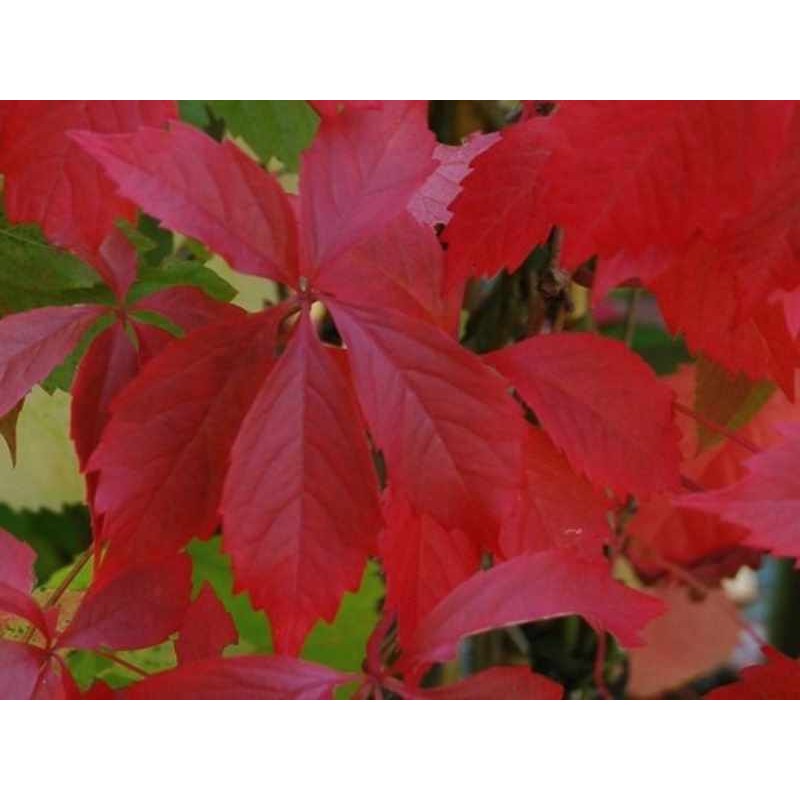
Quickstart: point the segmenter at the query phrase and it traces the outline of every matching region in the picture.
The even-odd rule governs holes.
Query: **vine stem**
[[[753,454],[758,454],[762,451],[751,442],[723,425],[718,424],[680,402],[676,400],[674,403],[674,408],[683,414],[693,419],[701,425],[739,445]]]
[[[44,611],[54,606],[61,598],[78,575],[88,562],[92,555],[92,547],[90,547],[79,556],[60,583],[41,605]],[[30,642],[35,632],[35,628],[32,624],[28,629],[22,641],[26,643]]]
[[[88,562],[92,555],[92,548],[90,547],[80,555],[62,581],[48,597],[43,604],[43,608],[47,609],[53,606],[58,602],[69,587]]]
[[[632,347],[636,324],[636,314],[639,300],[642,290],[637,287],[632,290],[629,301],[624,322],[624,326],[623,337],[625,345],[630,348]]]
[[[104,649],[96,651],[98,655],[130,671],[143,678],[150,677],[150,674],[136,665],[117,655]]]

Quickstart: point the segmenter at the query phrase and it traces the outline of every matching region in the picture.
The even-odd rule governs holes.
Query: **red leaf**
[[[109,648],[114,649],[137,649],[154,645],[163,641],[181,625],[189,603],[191,588],[191,561],[186,555],[180,555],[167,560],[134,566],[107,576],[101,571],[85,596],[70,624],[59,637],[55,646],[85,649]]]
[[[96,252],[119,218],[133,219],[135,210],[131,204],[118,196],[100,168],[69,138],[68,132],[78,130],[109,134],[135,131],[142,125],[159,126],[178,115],[175,101],[8,101],[2,104],[6,114],[0,134],[0,170],[5,176],[5,208],[11,222],[35,222],[41,226],[46,237],[53,243],[88,255]]]
[[[474,576],[458,587],[436,606],[420,625],[403,660],[420,668],[430,663],[447,661],[456,655],[458,642],[465,637],[490,630],[542,619],[579,614],[596,629],[610,632],[627,648],[641,643],[640,630],[665,608],[659,600],[628,588],[612,579],[608,563],[602,560],[584,560],[567,550],[552,550],[519,556]]]
[[[409,213],[402,213],[379,232],[363,239],[337,259],[323,268],[315,283],[315,288],[322,293],[329,293],[339,299],[353,304],[376,308],[389,308],[432,321],[450,334],[457,330],[460,301],[458,291],[444,291],[443,252],[438,239],[432,229],[415,221]]]
[[[545,240],[551,224],[541,220],[543,185],[539,176],[550,155],[552,144],[540,132],[551,129],[552,123],[549,118],[511,126],[502,131],[500,140],[474,160],[472,172],[463,180],[463,189],[451,206],[452,218],[444,232],[443,239],[447,246],[447,286],[460,286],[468,277],[493,273],[504,267],[512,271],[517,269],[536,244]]]
[[[683,508],[676,508],[672,497],[665,495],[657,495],[641,503],[634,517],[628,524],[626,531],[631,538],[630,554],[638,570],[652,574],[662,573],[668,563],[693,567],[708,559],[718,559],[742,543],[746,536],[746,530],[727,524],[707,514]]]
[[[586,554],[600,555],[610,533],[607,518],[608,504],[604,497],[594,486],[575,474],[564,457],[555,449],[543,432],[530,427],[525,454],[525,485],[508,518],[504,523],[499,540],[499,550],[506,559],[527,552],[533,552],[566,546],[576,547]]]
[[[501,138],[499,132],[488,134],[473,134],[460,146],[437,145],[434,151],[434,157],[438,164],[436,169],[414,195],[407,208],[419,222],[431,226],[449,223],[453,213],[448,209],[461,190],[461,183],[471,171],[471,164],[474,159],[497,142]]]
[[[180,327],[185,334],[207,325],[237,322],[245,317],[246,312],[239,307],[212,299],[201,290],[190,286],[175,286],[142,298],[132,308],[132,312],[141,311],[154,312],[163,316]]]
[[[683,334],[692,352],[702,352],[735,374],[741,372],[753,379],[771,378],[777,381],[789,398],[794,396],[794,371],[800,363],[800,352],[793,336],[789,333],[782,306],[777,303],[764,303],[754,314],[743,320],[738,319],[741,293],[734,273],[718,267],[713,246],[698,238],[683,257],[649,284],[657,296],[662,313],[671,331]]]
[[[104,515],[102,539],[111,543],[106,558],[119,562],[170,555],[194,537],[203,538],[211,534],[218,522],[218,508],[230,450],[243,418],[273,362],[276,327],[286,310],[282,306],[272,312],[245,318],[238,323],[205,328],[171,344],[158,357],[148,362],[140,374],[115,401],[111,420],[89,464],[89,471],[99,473],[94,512]]]
[[[739,681],[712,691],[704,699],[717,700],[800,700],[800,665],[794,660],[787,657],[771,647],[764,647],[763,652],[767,663],[746,668],[742,672]]]
[[[432,157],[435,141],[426,124],[426,103],[387,100],[378,110],[346,109],[337,115],[324,117],[312,146],[303,153],[300,196],[302,226],[307,254],[313,269],[332,261],[360,239],[379,230],[405,208],[413,194],[436,166]]]
[[[770,551],[777,555],[800,558],[800,424],[786,424],[782,430],[786,437],[784,442],[749,459],[745,464],[747,474],[743,479],[729,487],[710,492],[682,497],[678,502],[682,507],[699,510],[719,515],[724,521],[747,528],[749,532],[743,543],[751,547]]]
[[[0,322],[0,416],[4,415],[18,403],[34,385],[46,378],[54,368],[63,362],[91,326],[105,312],[101,306],[73,306],[69,307],[44,307],[4,317]]]
[[[468,677],[458,683],[433,689],[417,691],[416,699],[433,700],[560,700],[563,696],[563,686],[541,675],[536,674],[526,667],[500,667],[489,668]]]
[[[284,656],[262,656],[255,655],[225,659],[221,658],[192,662],[153,676],[133,685],[123,692],[122,698],[129,700],[157,699],[188,700],[312,700],[332,699],[334,688],[352,680],[352,676],[337,672],[327,667],[298,660]]]
[[[487,360],[512,382],[533,410],[556,445],[562,449],[573,466],[598,484],[606,484],[617,490],[647,492],[677,486],[679,458],[677,430],[673,424],[672,392],[656,378],[649,366],[619,342],[588,334],[555,334],[531,338],[489,355]]]
[[[205,583],[198,596],[189,607],[179,631],[179,636],[175,646],[179,663],[183,663],[221,656],[225,646],[238,642],[238,633],[231,616],[225,609],[211,586]]]
[[[30,592],[35,581],[34,566],[36,558],[36,552],[27,544],[21,541],[0,527],[0,584],[4,584],[18,591],[26,594]]]
[[[627,692],[634,697],[653,696],[681,686],[710,672],[725,663],[737,646],[742,630],[736,607],[721,590],[712,590],[701,600],[693,599],[685,588],[678,586],[668,586],[652,592],[667,604],[667,612],[648,624],[642,635],[646,645],[632,651],[629,656],[629,678]]]
[[[0,639],[0,700],[18,700],[31,699],[35,692],[40,673],[47,657],[46,653],[42,650],[21,642]]]
[[[231,555],[237,586],[247,589],[255,606],[266,610],[272,624],[276,651],[295,655],[316,620],[333,621],[343,592],[357,590],[380,524],[376,477],[353,394],[337,365],[319,342],[308,317],[304,313],[294,337],[251,406],[234,445],[222,502],[224,548]]]
[[[103,332],[94,340],[79,366],[72,389],[71,436],[74,441],[81,469],[85,469],[91,455],[98,443],[109,418],[109,409],[112,401],[139,371],[139,358],[135,347],[121,324],[115,324]]]
[[[135,202],[165,225],[205,243],[238,270],[293,284],[297,281],[297,240],[294,216],[282,188],[273,177],[230,141],[219,144],[196,129],[180,123],[173,123],[168,131],[146,128],[131,134],[108,136],[84,133],[72,136],[107,172],[123,196]]]
[[[566,228],[564,260],[574,267],[592,255],[611,256],[622,252],[635,257],[653,248],[678,252],[698,228],[713,236],[731,214],[748,210],[762,181],[769,176],[787,145],[795,106],[789,102],[622,102],[561,102],[552,116],[533,119],[502,131],[503,140],[477,159],[453,208],[454,217],[446,236],[450,246],[452,275],[463,276],[509,267],[514,270],[554,224]]]
[[[379,550],[387,579],[386,608],[397,613],[400,645],[405,647],[421,619],[430,611],[452,590],[476,572],[480,566],[481,550],[473,540],[460,531],[444,529],[426,514],[416,512],[404,498],[391,491],[383,511],[387,523],[381,534]]]
[[[415,508],[428,514],[446,529],[458,529],[492,542],[500,520],[521,483],[521,447],[526,427],[502,380],[483,365],[480,360],[434,326],[389,310],[370,310],[331,300],[327,303],[348,346],[359,398],[374,439],[386,458],[391,486],[405,494]]]
[[[137,275],[137,252],[133,245],[119,228],[114,227],[102,243],[98,254],[89,256],[91,263],[104,280],[113,291],[118,301],[122,302],[131,286],[135,282]]]
[[[380,109],[385,102],[394,102],[392,101],[368,100],[310,100],[307,101],[318,115],[323,118],[328,117],[335,116],[340,113],[345,109],[360,110]]]
[[[0,612],[12,615],[28,622],[48,636],[49,628],[40,608],[29,595],[27,591],[22,591],[4,583],[0,583]]]

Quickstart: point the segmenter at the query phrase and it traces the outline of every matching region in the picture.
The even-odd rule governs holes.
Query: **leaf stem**
[[[46,610],[54,606],[61,598],[80,572],[85,566],[92,554],[92,549],[91,547],[79,556],[69,571],[58,585],[42,604],[42,609]],[[22,640],[25,644],[31,641],[36,629],[35,626],[31,625],[26,632]]]
[[[639,299],[641,295],[641,288],[633,288],[630,295],[624,322],[624,329],[623,336],[624,342],[627,347],[632,347],[636,324],[636,316]]]
[[[728,428],[715,422],[704,416],[680,402],[674,400],[674,406],[676,410],[693,419],[701,425],[739,445],[741,447],[754,454],[758,454],[762,451],[751,442]]]
[[[95,652],[100,656],[130,671],[143,678],[150,677],[150,674],[143,669],[110,651],[104,649],[100,649]]]

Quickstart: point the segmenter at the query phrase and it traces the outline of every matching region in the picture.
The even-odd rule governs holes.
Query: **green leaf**
[[[199,288],[211,297],[222,302],[229,302],[237,295],[236,289],[214,271],[198,261],[171,255],[156,267],[142,267],[136,284],[131,290],[130,297],[133,302],[145,296],[169,287],[187,285]]]
[[[272,643],[268,625],[265,615],[253,609],[248,596],[243,593],[235,595],[233,591],[233,578],[229,557],[221,552],[219,536],[206,541],[192,540],[187,550],[193,561],[193,581],[196,594],[204,582],[210,583],[226,610],[231,614],[239,634],[240,642],[238,648],[232,648],[232,653],[272,652]]]
[[[9,505],[0,502],[0,526],[21,540],[27,542],[36,552],[38,557],[35,566],[38,582],[48,582],[52,575],[57,575],[53,585],[57,585],[61,578],[69,569],[76,556],[85,550],[91,544],[91,530],[88,509],[84,504],[67,505],[57,512],[45,509],[33,510],[12,509]]]
[[[772,394],[775,388],[774,384],[766,380],[755,381],[742,374],[734,376],[724,368],[701,355],[697,361],[697,378],[694,409],[697,413],[719,425],[734,431],[746,425],[763,406]],[[698,423],[698,444],[701,451],[722,440],[723,436]]]
[[[206,101],[202,100],[179,100],[179,114],[181,120],[201,129],[205,129],[209,124],[210,120],[207,107]]]
[[[303,657],[309,660],[324,664],[343,671],[360,671],[365,654],[367,641],[379,618],[379,604],[385,593],[384,587],[376,566],[370,563],[365,572],[360,589],[356,594],[346,593],[336,618],[331,625],[320,621],[313,629],[303,649]]]
[[[299,155],[311,142],[316,131],[318,118],[305,101],[263,100],[213,100],[208,102],[213,113],[224,120],[228,130],[233,136],[242,137],[265,164],[272,157],[277,157],[290,171],[297,172]]]
[[[103,285],[99,277],[89,266],[70,254],[46,243],[36,227],[31,225],[13,226],[0,214],[0,316],[49,305],[65,305],[84,302],[112,302],[112,295],[109,289]]]

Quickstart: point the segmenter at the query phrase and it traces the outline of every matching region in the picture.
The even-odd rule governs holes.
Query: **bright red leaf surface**
[[[543,432],[530,428],[525,450],[525,485],[503,526],[499,540],[499,552],[506,558],[556,547],[572,546],[587,554],[600,555],[610,532],[607,518],[608,504],[602,493],[587,481],[577,475]]]
[[[58,638],[57,646],[88,649],[106,648],[115,649],[136,649],[158,644],[180,627],[189,604],[191,586],[191,562],[187,556],[181,555],[161,561],[133,566],[107,576],[99,575],[85,596],[74,618]]]
[[[796,661],[785,656],[771,647],[763,648],[766,664],[749,667],[743,670],[739,681],[717,689],[708,694],[705,699],[718,700],[800,700],[800,666]]]
[[[191,662],[169,671],[152,676],[135,684],[123,693],[123,699],[134,700],[150,699],[197,700],[314,700],[331,699],[336,687],[350,681],[352,677],[323,666],[282,656],[244,656],[227,659],[219,658]]]
[[[648,251],[679,252],[698,229],[715,235],[729,214],[749,209],[760,182],[774,170],[789,140],[794,109],[792,102],[583,102],[560,102],[551,117],[535,117],[503,131],[503,140],[477,159],[453,208],[454,216],[447,233],[451,275],[459,277],[516,268],[537,243],[543,242],[553,224],[566,229],[564,259],[573,267],[592,256],[639,255]]]
[[[561,700],[563,695],[563,688],[557,683],[543,676],[536,674],[526,667],[493,667],[472,675],[457,683],[429,690],[422,690],[417,694],[418,699],[435,700]]]
[[[363,111],[347,108],[339,114],[323,118],[318,135],[302,157],[300,207],[306,253],[312,266],[318,266],[331,262],[368,233],[379,230],[406,206],[414,193],[436,167],[432,157],[435,141],[426,124],[427,104],[423,102],[397,102],[385,102],[380,109]]]
[[[225,646],[238,642],[238,634],[233,620],[220,601],[210,585],[206,583],[195,600],[190,605],[183,619],[175,647],[178,660],[180,664],[221,656]]]
[[[103,515],[102,539],[111,543],[107,557],[121,563],[173,553],[193,537],[208,537],[217,523],[219,505],[229,452],[243,419],[273,362],[279,311],[245,318],[237,323],[208,327],[172,343],[158,359],[153,359],[118,398],[101,443],[90,461],[89,471],[99,473],[94,511]]]
[[[384,506],[385,527],[380,536],[379,550],[387,578],[386,608],[397,613],[400,647],[410,644],[410,637],[423,617],[442,599],[479,569],[481,552],[475,540],[458,530],[446,530],[427,514],[415,511],[405,498],[391,491]]]
[[[611,577],[608,564],[601,559],[583,560],[566,548],[519,556],[474,576],[455,589],[425,617],[416,632],[404,662],[420,666],[448,660],[456,655],[457,645],[465,637],[481,632],[537,620],[576,614],[583,616],[596,629],[613,633],[624,647],[641,644],[641,629],[652,619],[664,611],[661,601],[620,584]]]
[[[135,207],[119,196],[99,166],[76,145],[69,136],[70,131],[80,130],[109,134],[132,132],[144,125],[159,127],[177,116],[177,104],[173,101],[4,101],[0,106],[0,171],[5,177],[4,201],[7,214],[13,222],[34,222],[40,225],[46,237],[55,244],[89,255],[97,252],[118,218],[134,219]]]
[[[357,589],[380,526],[377,480],[353,393],[337,365],[318,339],[308,316],[304,312],[294,336],[246,415],[231,454],[231,464],[222,499],[225,550],[230,553],[239,587],[247,589],[256,607],[264,608],[270,617],[276,649],[295,656],[316,619],[333,620],[343,592]]]
[[[102,136],[85,133],[74,134],[73,138],[103,167],[116,184],[119,192],[175,230],[203,241],[241,271],[294,283],[297,272],[297,233],[293,213],[282,189],[275,179],[232,142],[219,143],[188,125],[173,122],[169,131],[147,128],[126,135]]]
[[[641,359],[618,342],[587,334],[558,334],[531,338],[490,355],[487,361],[506,376],[533,410],[556,445],[562,449],[575,469],[585,472],[594,481],[622,491],[649,492],[677,485],[679,456],[677,444],[678,435],[673,423],[672,394]]]
[[[46,378],[55,367],[62,363],[92,325],[103,314],[103,309],[95,306],[73,306],[69,307],[43,307],[5,317],[0,321],[0,417],[11,410],[27,393],[34,385]]]
[[[679,504],[684,507],[717,514],[725,521],[746,528],[749,532],[744,541],[751,547],[770,551],[777,555],[800,558],[800,426],[793,424],[785,428],[785,442],[753,457],[746,462],[747,475],[740,481],[723,489],[682,498]]]
[[[481,364],[480,360],[433,326],[396,312],[371,310],[330,301],[329,306],[350,352],[356,388],[373,437],[386,457],[391,485],[404,493],[415,508],[430,515],[445,528],[462,530],[491,542],[504,510],[521,483],[521,444],[525,426],[501,379]]]

